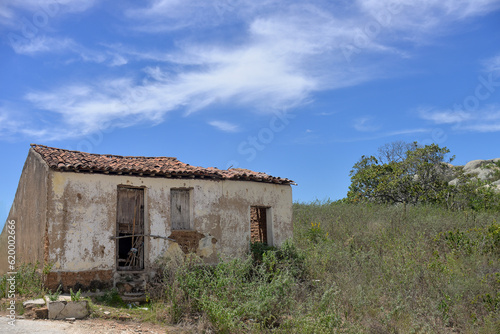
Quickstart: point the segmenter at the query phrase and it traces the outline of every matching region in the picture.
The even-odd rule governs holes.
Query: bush
[[[30,298],[37,298],[42,296],[47,292],[43,284],[45,276],[49,271],[51,266],[47,265],[42,269],[38,268],[41,266],[38,262],[34,264],[28,263],[23,263],[18,267],[15,275],[16,289],[16,293],[18,296],[22,296]],[[0,298],[7,298],[7,293],[6,286],[8,275],[6,274],[0,278]]]
[[[113,287],[113,289],[107,291],[101,296],[97,296],[96,298],[96,302],[101,303],[105,305],[116,307],[126,307],[126,304],[122,299],[117,289]]]

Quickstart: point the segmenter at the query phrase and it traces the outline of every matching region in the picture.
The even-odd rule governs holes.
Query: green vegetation
[[[206,329],[224,333],[259,333],[263,332],[284,333],[417,333],[421,332],[444,333],[455,331],[466,333],[498,333],[500,329],[500,213],[491,211],[449,211],[436,206],[424,205],[406,207],[380,204],[355,204],[339,201],[322,203],[294,204],[294,239],[277,249],[273,247],[263,251],[264,245],[252,245],[253,255],[245,259],[222,262],[215,266],[204,266],[194,258],[180,264],[172,262],[164,268],[164,295],[153,299],[158,319],[173,324],[196,318]]]
[[[71,301],[80,301],[82,298],[81,293],[81,289],[80,289],[75,293],[71,287],[70,289],[70,295]]]
[[[61,293],[61,286],[60,284],[55,292],[53,292],[49,290],[47,295],[50,301],[56,301],[58,300]]]
[[[102,296],[97,296],[96,299],[97,302],[108,306],[119,307],[126,307],[126,304],[122,299],[117,289],[107,290]]]
[[[18,267],[14,276],[15,277],[16,295],[18,295],[33,298],[40,298],[47,292],[43,285],[44,277],[50,270],[51,266],[47,265],[41,268],[39,263],[34,264],[22,264]],[[8,294],[7,286],[7,280],[11,275],[5,275],[0,277],[0,298],[7,298]]]
[[[492,164],[492,176],[487,180],[479,180],[472,175],[466,175],[461,168],[448,165],[454,158],[445,159],[450,152],[446,147],[442,148],[435,144],[420,146],[416,142],[412,144],[400,142],[395,142],[379,148],[379,157],[371,156],[363,156],[353,167],[350,174],[352,182],[346,200],[352,203],[413,204],[437,204],[451,210],[463,210],[467,209],[478,210],[491,209],[500,210],[500,195],[490,184],[500,178],[500,172],[497,168],[500,162]],[[457,181],[453,184],[448,183],[453,179]]]

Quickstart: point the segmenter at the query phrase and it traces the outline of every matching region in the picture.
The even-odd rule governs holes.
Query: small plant
[[[70,289],[71,301],[80,301],[82,297],[81,296],[81,289],[79,289],[75,294],[72,289],[71,287]]]
[[[108,291],[104,293],[104,295],[97,297],[96,300],[97,302],[102,303],[109,306],[118,307],[125,307],[126,305],[122,299],[117,289],[115,288],[113,289]]]
[[[266,243],[258,242],[254,242],[250,244],[250,251],[252,255],[253,260],[258,263],[262,262],[263,256],[264,253],[271,250],[276,250],[276,248],[272,246],[267,245]]]
[[[328,232],[325,232],[321,227],[321,223],[319,222],[317,223],[311,223],[311,227],[306,231],[306,235],[308,239],[312,242],[317,242],[326,240],[328,236]]]
[[[61,285],[59,285],[56,291],[53,294],[50,290],[48,293],[48,297],[50,301],[56,301],[58,300],[61,293]]]

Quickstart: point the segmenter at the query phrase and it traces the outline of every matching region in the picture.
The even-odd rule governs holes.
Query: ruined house
[[[70,288],[108,288],[126,282],[144,282],[152,275],[158,258],[176,254],[195,253],[207,263],[216,263],[219,258],[241,256],[249,251],[250,241],[259,241],[276,246],[292,236],[292,199],[291,180],[238,168],[224,170],[191,166],[171,157],[139,157],[93,154],[32,144],[20,178],[19,184],[8,220],[15,220],[16,232],[16,263],[50,263],[52,267],[47,279],[47,285],[53,289],[61,284],[66,291]],[[3,228],[0,244],[7,255],[7,229]],[[0,260],[0,273],[8,271],[6,255]]]

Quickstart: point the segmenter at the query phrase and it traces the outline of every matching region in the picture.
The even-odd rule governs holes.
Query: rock
[[[464,167],[464,172],[468,173],[467,172],[477,169],[486,164],[489,162],[492,162],[492,160],[471,160],[473,161],[469,161]]]
[[[72,302],[60,301],[56,301],[54,302],[49,302],[48,307],[48,313],[49,319],[53,319],[60,320],[67,318],[72,318],[81,319],[87,317],[90,313],[88,309],[88,301],[76,301]]]
[[[490,169],[479,167],[481,168],[474,169],[467,172],[465,173],[468,175],[473,175],[480,180],[488,180],[493,173],[494,172]]]
[[[46,307],[42,307],[44,308],[38,308],[34,310],[35,314],[35,319],[48,319],[48,308]]]
[[[106,311],[102,312],[106,315],[110,315],[112,313],[108,311]]]
[[[45,300],[40,298],[41,299],[29,300],[23,302],[23,307],[27,309],[35,307],[42,307],[46,305],[46,301]]]
[[[496,163],[500,162],[500,158],[494,158],[496,159],[478,160],[472,160],[462,167],[464,174],[471,180],[491,181],[493,180],[495,181],[494,184],[498,186],[495,182],[498,181],[493,178],[498,171],[500,171],[500,167]],[[457,185],[459,180],[453,176],[449,182],[450,185]]]

